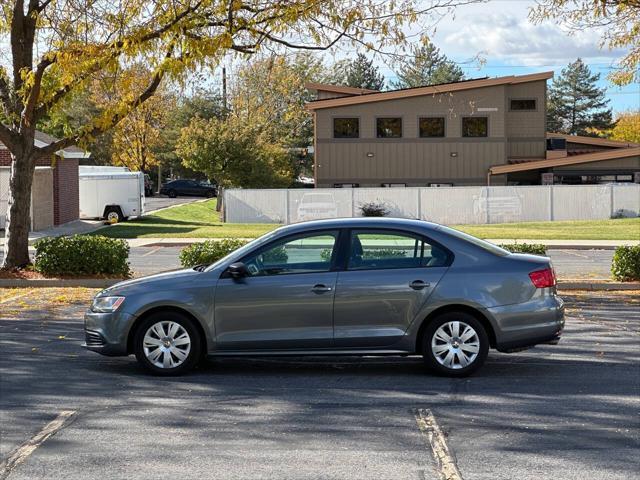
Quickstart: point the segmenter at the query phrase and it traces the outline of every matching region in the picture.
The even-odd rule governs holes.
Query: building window
[[[441,137],[445,136],[445,117],[420,117],[419,120],[419,137],[424,138]]]
[[[406,183],[382,183],[381,186],[387,188],[402,188],[406,187]]]
[[[462,137],[488,137],[488,117],[462,117]]]
[[[398,117],[396,118],[377,118],[377,138],[402,138],[402,119]]]
[[[515,111],[536,111],[536,99],[511,99],[510,102],[510,110]]]
[[[359,118],[333,118],[333,134],[334,138],[359,138]]]
[[[356,183],[336,183],[332,185],[335,188],[358,188],[360,184]]]

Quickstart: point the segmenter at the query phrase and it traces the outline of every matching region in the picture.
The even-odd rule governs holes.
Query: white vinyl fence
[[[383,203],[390,212],[389,216],[427,220],[443,224],[474,224],[566,220],[584,220],[607,219],[614,215],[635,216],[640,215],[640,184],[608,184],[602,185],[502,186],[482,187],[402,188],[308,189],[230,189],[225,191],[225,221],[232,223],[294,223],[314,219],[361,216],[360,207],[369,202]]]

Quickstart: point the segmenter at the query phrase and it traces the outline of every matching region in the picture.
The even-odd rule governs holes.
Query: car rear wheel
[[[201,355],[201,338],[192,321],[182,314],[175,312],[157,313],[144,320],[137,329],[134,341],[135,354],[138,361],[153,374],[164,376],[178,375],[188,372],[196,365]]]
[[[176,198],[177,196],[177,192],[174,190],[169,190],[168,192],[168,196],[171,198]]]
[[[481,367],[484,363],[488,354],[489,340],[485,328],[474,316],[464,312],[449,312],[435,317],[426,329],[422,341],[423,356],[427,365],[437,373],[448,376],[461,377],[469,375]]]

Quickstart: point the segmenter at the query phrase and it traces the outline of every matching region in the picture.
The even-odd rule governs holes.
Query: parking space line
[[[141,257],[145,257],[151,255],[155,253],[163,247],[157,247],[142,255],[141,256]]]
[[[31,438],[15,449],[0,464],[0,480],[6,479],[15,468],[27,460],[27,459],[40,445],[66,425],[75,415],[76,411],[62,411],[54,420],[49,423],[39,432]]]
[[[434,458],[438,467],[438,472],[442,480],[463,480],[455,461],[449,449],[445,436],[432,413],[429,409],[418,409],[415,413],[416,422],[422,434],[426,436]]]

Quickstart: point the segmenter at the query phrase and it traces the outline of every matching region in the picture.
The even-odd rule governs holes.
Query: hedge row
[[[613,278],[618,281],[636,281],[640,280],[640,245],[634,246],[623,246],[616,248],[614,255],[611,269]]]
[[[75,235],[68,237],[48,237],[37,241],[34,246],[36,250],[34,265],[35,270],[47,276],[53,276],[57,275],[68,276],[102,275],[128,277],[131,273],[128,262],[129,248],[127,241],[98,236]]]

